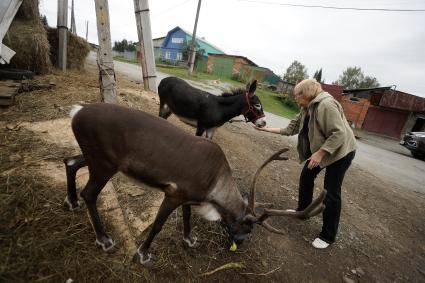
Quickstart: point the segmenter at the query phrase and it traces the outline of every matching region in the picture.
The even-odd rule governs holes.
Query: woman
[[[324,202],[326,207],[323,213],[323,222],[322,231],[312,244],[316,248],[322,249],[327,247],[335,241],[340,217],[341,205],[341,187],[344,176],[355,155],[356,145],[354,134],[345,117],[341,105],[329,94],[323,91],[320,84],[314,80],[308,78],[295,86],[294,93],[296,102],[301,107],[301,111],[290,123],[286,128],[262,128],[254,127],[258,130],[290,136],[298,134],[298,142],[297,146],[300,162],[306,161],[301,173],[299,183],[299,197],[297,210],[303,210],[312,202],[314,183],[316,177],[322,169],[326,168],[324,183],[324,188],[328,191]]]

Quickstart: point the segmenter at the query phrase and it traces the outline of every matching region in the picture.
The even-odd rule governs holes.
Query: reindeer
[[[202,136],[206,131],[206,137],[212,139],[215,130],[233,118],[242,114],[245,118],[246,122],[252,122],[258,127],[264,127],[266,124],[264,113],[260,99],[255,94],[257,84],[256,80],[246,86],[246,90],[242,89],[236,89],[229,93],[223,93],[220,97],[193,87],[183,80],[176,77],[167,77],[162,80],[158,87],[160,102],[159,116],[166,119],[173,113],[181,120],[186,123],[196,127],[196,136]]]
[[[258,170],[252,183],[249,204],[242,197],[233,178],[229,164],[221,148],[211,140],[194,136],[164,120],[141,111],[111,104],[98,103],[89,105],[75,106],[71,112],[73,132],[83,154],[64,159],[68,184],[65,204],[71,211],[80,208],[75,185],[75,178],[77,170],[84,166],[89,166],[89,180],[80,194],[85,202],[96,237],[95,243],[107,251],[114,247],[114,242],[104,230],[97,209],[96,200],[103,187],[118,170],[131,178],[163,191],[165,196],[147,238],[138,249],[136,255],[142,265],[153,265],[153,257],[149,252],[149,248],[154,238],[161,230],[169,215],[178,207],[182,205],[184,228],[183,241],[190,247],[196,246],[196,238],[191,236],[190,218],[191,214],[191,206],[199,207],[199,211],[207,220],[222,220],[232,243],[241,244],[252,230],[254,224],[258,224],[273,232],[282,233],[264,221],[269,217],[278,215],[304,218],[314,216],[323,210],[324,193],[303,211],[266,210],[258,217],[255,212],[255,183],[260,172],[271,160],[288,160],[285,156],[280,155],[289,149],[284,149],[271,156]]]

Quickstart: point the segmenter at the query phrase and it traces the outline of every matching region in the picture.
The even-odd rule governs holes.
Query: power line
[[[374,11],[395,12],[425,12],[425,9],[396,9],[374,8],[367,8],[345,7],[330,6],[314,5],[293,4],[289,3],[279,3],[266,1],[252,0],[239,0],[237,1],[243,2],[258,3],[272,5],[287,6],[291,7],[312,8],[332,9],[337,10],[345,10],[366,11]]]

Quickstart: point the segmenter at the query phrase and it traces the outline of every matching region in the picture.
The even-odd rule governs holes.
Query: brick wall
[[[370,103],[370,101],[366,99],[362,98],[358,99],[357,101],[353,101],[349,98],[346,96],[342,96],[340,102],[344,110],[345,115],[348,121],[352,123],[357,129],[361,129],[365,119]]]

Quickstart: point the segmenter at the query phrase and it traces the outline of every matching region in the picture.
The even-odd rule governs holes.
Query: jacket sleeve
[[[319,106],[318,112],[316,116],[317,121],[319,126],[326,138],[324,143],[320,148],[332,154],[344,143],[346,132],[345,133],[344,117],[341,113],[342,109],[341,110],[333,100],[332,102],[324,103]]]
[[[300,122],[301,118],[301,113],[302,112],[298,113],[296,117],[290,121],[289,125],[285,128],[282,128],[280,132],[281,135],[290,136],[295,135],[299,133]]]

